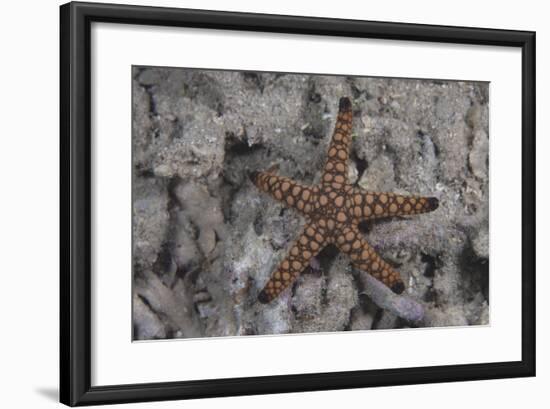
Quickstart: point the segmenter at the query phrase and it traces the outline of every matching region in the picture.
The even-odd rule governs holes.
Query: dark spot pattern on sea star
[[[279,176],[270,171],[249,173],[251,180],[259,189],[267,193],[288,207],[298,210],[307,220],[305,227],[290,248],[287,255],[280,263],[259,295],[258,300],[262,303],[270,302],[289,286],[308,265],[312,257],[316,256],[327,244],[335,244],[339,250],[348,255],[356,268],[366,271],[392,289],[395,293],[403,293],[405,286],[398,272],[382,259],[363,237],[358,227],[359,223],[367,220],[386,217],[420,214],[436,210],[439,204],[438,199],[434,197],[406,196],[392,193],[365,191],[348,183],[348,164],[353,116],[351,101],[347,98],[341,98],[335,129],[330,144],[320,183],[315,186],[307,186],[285,177]]]

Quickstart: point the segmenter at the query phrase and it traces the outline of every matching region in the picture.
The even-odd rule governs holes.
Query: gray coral
[[[133,309],[134,339],[270,334],[483,324],[488,323],[488,197],[488,84],[475,82],[391,79],[217,71],[168,68],[135,67],[133,71]],[[441,206],[436,212],[415,217],[376,222],[363,227],[370,243],[400,271],[408,287],[404,298],[392,298],[350,267],[349,260],[331,248],[326,249],[288,291],[267,306],[256,302],[257,294],[305,221],[300,216],[261,193],[248,181],[247,172],[277,166],[280,174],[308,183],[317,182],[334,123],[339,97],[352,96],[354,111],[354,137],[351,155],[350,180],[367,189],[438,196]]]

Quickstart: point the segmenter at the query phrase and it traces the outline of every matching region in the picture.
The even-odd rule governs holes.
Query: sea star
[[[334,244],[341,251],[349,256],[356,268],[366,271],[389,287],[397,294],[403,293],[405,287],[399,273],[380,257],[362,236],[357,225],[362,221],[385,217],[418,214],[435,210],[439,203],[436,197],[405,196],[396,194],[366,191],[348,183],[348,163],[353,115],[349,98],[340,98],[337,120],[320,184],[313,186],[306,186],[288,178],[279,176],[270,172],[251,172],[250,177],[254,184],[261,190],[268,193],[276,199],[297,210],[307,218],[306,224],[298,238],[292,245],[286,258],[282,260],[259,295],[258,300],[262,303],[268,303],[274,299],[293,282],[315,256],[328,244]]]

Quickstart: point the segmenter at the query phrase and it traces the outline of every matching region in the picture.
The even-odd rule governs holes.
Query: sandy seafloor
[[[133,336],[135,340],[455,326],[489,324],[489,251],[488,234],[489,212],[489,83],[474,82],[261,73],[172,68],[133,67],[133,165]],[[302,216],[261,192],[248,180],[247,172],[278,165],[279,173],[311,185],[318,182],[335,121],[340,96],[351,97],[354,113],[349,179],[365,189],[438,197],[441,206],[433,213],[371,222],[362,227],[367,241],[401,273],[407,287],[404,296],[424,307],[421,320],[410,321],[375,303],[348,259],[333,248],[327,248],[287,291],[269,305],[258,303],[257,295],[305,222]]]

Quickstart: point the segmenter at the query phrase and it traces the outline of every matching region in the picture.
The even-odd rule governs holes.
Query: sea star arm
[[[339,110],[334,131],[328,151],[327,161],[326,161],[322,177],[322,184],[331,184],[336,188],[340,188],[347,180],[349,151],[351,143],[352,118],[353,118],[350,99],[346,98],[341,98],[339,104]]]
[[[336,239],[336,244],[339,249],[350,257],[355,267],[362,270],[366,271],[389,287],[396,293],[401,294],[405,287],[399,273],[380,257],[364,238],[356,225],[350,224],[342,229]]]
[[[355,188],[350,192],[352,212],[356,222],[363,220],[392,216],[396,216],[411,215],[429,212],[437,209],[439,202],[437,198],[432,197],[407,196],[390,193],[382,193],[365,191],[359,188]]]
[[[288,178],[276,175],[269,172],[252,172],[250,175],[252,182],[261,190],[269,194],[276,199],[282,202],[285,206],[294,208],[306,215],[310,214],[313,209],[313,205],[316,199],[316,195],[315,190],[307,186],[302,185]]]
[[[284,290],[288,287],[309,264],[310,259],[319,253],[322,248],[326,245],[325,230],[312,221],[305,226],[303,231],[296,241],[291,246],[286,258],[280,262],[277,268],[272,274],[268,282],[258,296],[258,300],[262,303],[268,303],[278,296]]]

